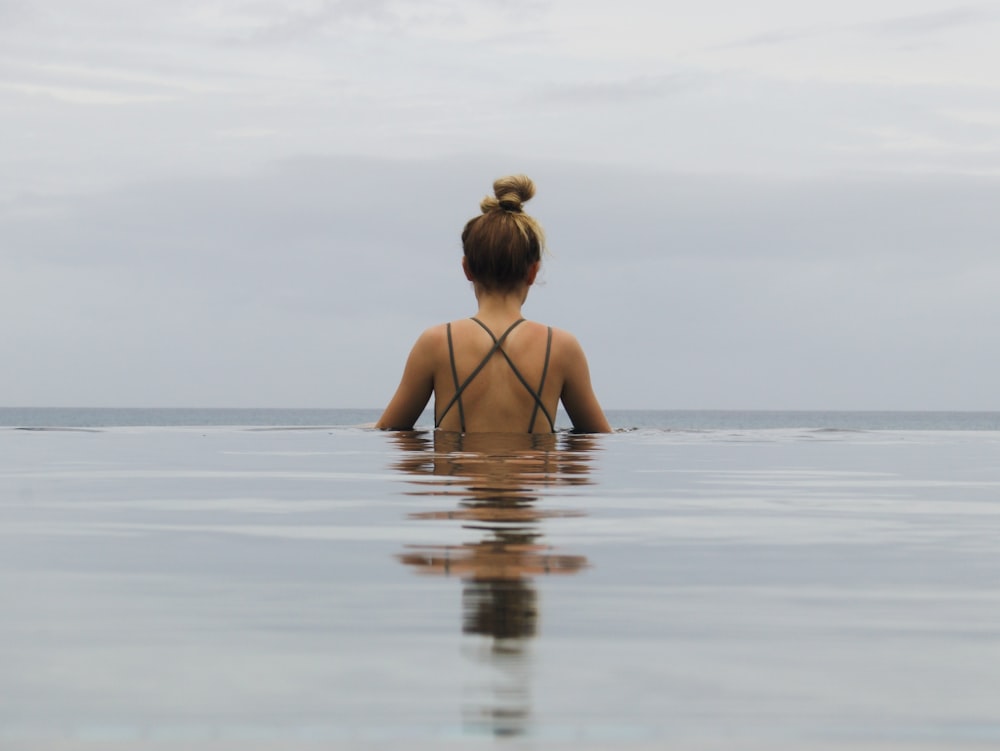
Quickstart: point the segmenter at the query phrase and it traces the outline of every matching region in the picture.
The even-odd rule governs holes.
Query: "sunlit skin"
[[[397,391],[375,426],[381,429],[411,429],[434,394],[436,411],[441,411],[456,391],[449,356],[446,325],[442,324],[428,329],[420,336],[410,353]],[[550,360],[541,399],[553,416],[560,400],[576,431],[583,432],[610,432],[611,428],[593,391],[586,357],[582,348],[569,332],[553,328]],[[534,404],[533,398],[518,380],[501,353],[497,352],[462,394],[466,420],[466,432],[524,432]],[[499,337],[512,323],[523,317],[522,308],[539,271],[539,262],[531,264],[523,281],[507,290],[493,289],[477,282],[470,272],[467,260],[463,258],[462,267],[467,279],[473,283],[478,309],[475,315]],[[503,348],[530,384],[541,383],[548,328],[543,324],[527,321],[517,327],[506,340]],[[460,380],[473,371],[493,344],[488,334],[472,320],[464,319],[451,323],[456,365]],[[443,430],[460,431],[459,412],[453,408],[445,416],[439,427]],[[534,432],[549,432],[547,420],[539,418],[534,425]]]

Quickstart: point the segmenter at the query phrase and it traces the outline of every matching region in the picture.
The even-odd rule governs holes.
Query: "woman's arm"
[[[611,432],[611,427],[594,393],[591,382],[588,363],[582,348],[574,337],[568,335],[567,348],[565,358],[566,372],[561,398],[564,407],[576,431],[590,433]]]
[[[417,340],[408,357],[401,380],[395,394],[379,420],[375,424],[375,428],[387,430],[406,430],[411,429],[424,410],[433,391],[433,380],[434,372],[430,329]]]

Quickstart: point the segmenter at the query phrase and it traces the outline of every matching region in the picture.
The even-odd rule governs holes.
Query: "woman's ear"
[[[530,286],[534,283],[538,273],[540,266],[540,261],[536,261],[529,266],[525,279],[526,284]]]
[[[463,271],[468,281],[473,282],[475,281],[469,269],[468,263],[468,259],[463,256],[462,261],[462,265]]]

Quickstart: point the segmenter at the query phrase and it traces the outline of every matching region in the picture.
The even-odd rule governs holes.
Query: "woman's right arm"
[[[611,432],[612,430],[592,388],[588,363],[582,348],[574,337],[567,335],[565,362],[565,378],[560,399],[573,424],[574,430],[587,433]]]
[[[417,340],[408,357],[400,383],[392,399],[380,418],[375,424],[375,428],[387,430],[410,430],[419,418],[433,393],[434,362],[433,355],[433,330],[428,330]]]

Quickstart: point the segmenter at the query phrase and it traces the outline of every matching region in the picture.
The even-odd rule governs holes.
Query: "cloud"
[[[819,27],[811,28],[794,28],[774,29],[738,38],[730,42],[721,45],[717,45],[710,48],[720,50],[759,47],[764,47],[787,44],[796,42],[830,33],[830,30]]]
[[[555,83],[542,87],[536,96],[537,100],[545,103],[583,105],[629,103],[652,99],[661,99],[693,84],[692,76],[683,74],[665,74],[663,75],[645,75],[625,79],[588,81],[580,83]]]
[[[31,17],[33,4],[19,0],[0,0],[0,17],[6,25],[14,24]]]
[[[385,0],[325,0],[319,3],[291,4],[276,6],[249,6],[244,10],[251,12],[244,16],[242,25],[247,29],[244,35],[236,38],[251,42],[289,42],[321,34],[331,26],[337,24],[360,24],[371,22],[381,28],[398,28],[398,15],[390,10],[390,3]]]
[[[996,22],[998,16],[996,12],[979,7],[958,7],[945,10],[911,14],[887,19],[878,22],[859,25],[857,28],[895,36],[912,36],[932,34],[958,28]]]
[[[128,90],[148,91],[152,89],[160,89],[169,92],[213,93],[220,88],[192,75],[171,74],[153,70],[136,70],[132,68],[78,64],[26,64],[21,66],[22,74],[29,74],[37,80],[56,82],[71,82],[82,81],[91,85],[118,86]]]
[[[45,96],[56,100],[73,104],[92,105],[119,105],[169,101],[175,97],[162,94],[146,94],[97,89],[79,86],[63,86],[43,85],[15,82],[0,82],[0,88],[10,91],[31,96]]]
[[[315,2],[291,4],[258,4],[241,8],[237,25],[243,29],[243,33],[233,38],[252,43],[283,43],[327,35],[344,36],[348,34],[389,35],[399,38],[405,37],[462,40],[463,36],[489,37],[495,41],[508,37],[510,41],[517,41],[517,33],[533,36],[533,32],[524,29],[526,17],[538,19],[548,5],[532,0],[497,4],[432,0],[402,3],[389,0],[322,0]]]
[[[830,23],[822,25],[809,25],[771,29],[740,37],[724,44],[712,46],[711,50],[723,50],[790,45],[811,40],[826,40],[841,39],[859,32],[872,33],[883,36],[909,37],[924,36],[997,21],[997,12],[978,7],[957,7],[945,10],[904,15],[871,22],[845,24]]]
[[[1000,136],[991,130],[984,131],[981,138],[965,138],[953,140],[902,128],[887,126],[868,130],[869,134],[878,140],[880,149],[889,152],[903,152],[924,155],[942,155],[946,156],[969,155],[975,158],[983,158],[981,165],[985,168],[1000,170]]]
[[[225,129],[216,131],[216,134],[223,138],[246,139],[267,138],[276,135],[277,131],[273,129],[260,127],[244,127],[242,128]]]

